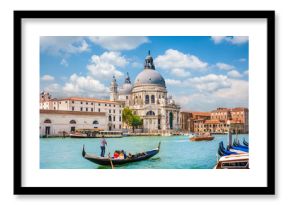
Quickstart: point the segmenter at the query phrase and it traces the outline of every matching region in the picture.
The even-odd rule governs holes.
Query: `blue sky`
[[[126,73],[128,72],[133,83],[136,75],[143,70],[144,59],[150,49],[155,64],[156,70],[160,72],[165,79],[168,93],[173,96],[174,100],[181,105],[182,110],[195,111],[209,111],[219,107],[234,107],[243,106],[248,107],[248,75],[249,63],[248,51],[249,45],[248,38],[244,36],[153,36],[145,37],[141,36],[129,37],[124,36],[98,37],[51,36],[51,37],[40,37],[40,88],[51,93],[55,97],[79,96],[88,97],[93,97],[104,99],[109,97],[109,85],[113,75],[115,75],[119,85],[123,83]]]

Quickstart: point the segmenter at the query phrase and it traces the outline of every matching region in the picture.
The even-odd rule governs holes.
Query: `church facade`
[[[133,84],[130,79],[128,72],[124,82],[119,88],[116,80],[114,76],[110,87],[110,101],[118,101],[123,103],[125,107],[128,107],[133,110],[134,114],[140,116],[143,120],[143,127],[145,132],[154,132],[160,130],[179,129],[180,106],[175,103],[171,96],[168,96],[165,80],[162,76],[155,68],[152,56],[151,56],[150,51],[145,59],[144,68],[137,76]]]

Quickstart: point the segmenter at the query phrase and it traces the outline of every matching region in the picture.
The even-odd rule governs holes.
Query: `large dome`
[[[159,85],[165,87],[166,87],[164,78],[161,75],[158,71],[151,69],[144,69],[143,71],[138,74],[135,80],[135,85],[152,84]]]

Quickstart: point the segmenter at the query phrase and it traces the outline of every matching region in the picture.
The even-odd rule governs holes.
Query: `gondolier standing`
[[[104,135],[102,135],[101,142],[101,155],[99,156],[104,157],[105,153],[105,146],[107,145],[107,141],[105,140]]]

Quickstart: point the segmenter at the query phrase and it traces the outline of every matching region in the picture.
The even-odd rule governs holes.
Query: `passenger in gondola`
[[[102,136],[100,144],[101,142],[101,147],[100,145],[101,149],[101,153],[100,156],[103,157],[104,157],[105,153],[105,146],[107,145],[107,141],[105,139],[103,134]]]
[[[124,159],[124,152],[121,151],[118,158],[120,159]]]
[[[114,153],[113,158],[114,156],[114,160],[115,159],[119,158],[120,151],[116,150]]]

